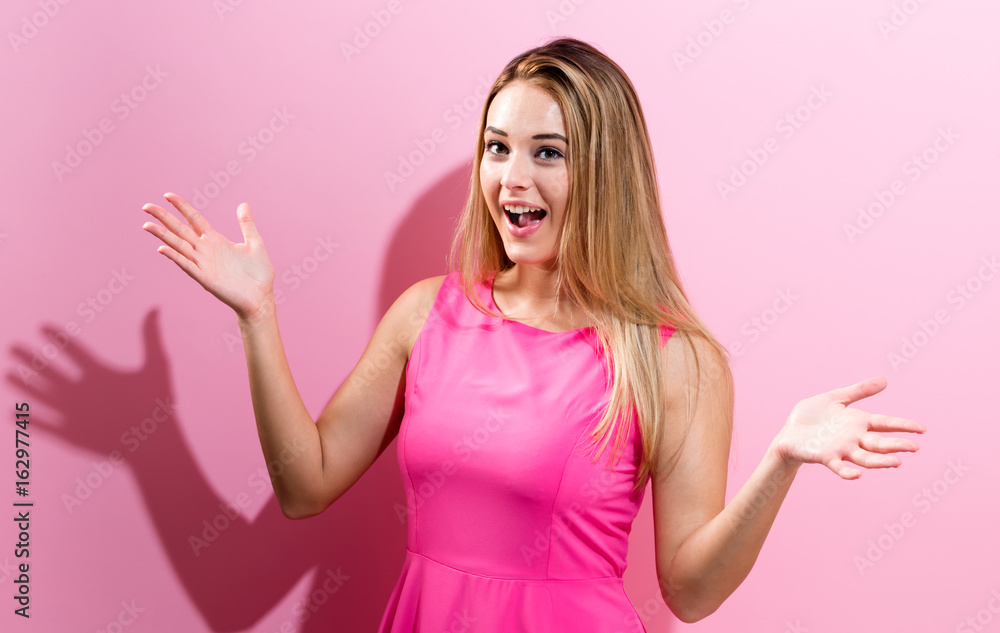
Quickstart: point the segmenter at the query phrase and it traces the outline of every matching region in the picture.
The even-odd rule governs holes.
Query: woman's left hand
[[[848,466],[847,461],[865,468],[899,467],[901,458],[890,453],[917,451],[919,447],[915,441],[904,438],[880,436],[874,432],[908,432],[923,433],[927,427],[913,420],[872,413],[847,407],[852,403],[880,392],[888,385],[883,377],[874,377],[861,382],[802,400],[793,409],[785,425],[773,441],[770,449],[787,464],[822,463],[843,479],[858,479],[862,470]]]

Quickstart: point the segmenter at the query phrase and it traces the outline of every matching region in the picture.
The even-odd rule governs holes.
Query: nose
[[[527,189],[531,184],[531,167],[530,160],[522,157],[521,152],[511,154],[505,164],[501,178],[500,183],[503,187],[509,190],[520,189]]]

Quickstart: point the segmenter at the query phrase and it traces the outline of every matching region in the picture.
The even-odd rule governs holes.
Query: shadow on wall
[[[425,278],[445,274],[447,257],[458,218],[467,198],[472,167],[471,162],[449,172],[418,199],[397,229],[393,236],[386,254],[379,300],[378,314],[384,314],[399,295],[415,282]]]
[[[290,625],[282,630],[313,632],[375,630],[402,567],[406,530],[396,512],[396,504],[405,505],[393,441],[363,477],[331,507],[317,517],[294,522],[282,516],[261,459],[255,484],[271,499],[252,523],[226,507],[235,500],[219,498],[204,476],[176,424],[158,425],[154,441],[143,443],[141,459],[127,461],[139,485],[150,517],[175,572],[211,631],[238,631],[252,627],[272,610],[307,573],[314,572],[312,587],[283,619]],[[25,386],[15,374],[7,374],[8,383],[61,414],[60,424],[33,416],[32,427],[90,454],[106,457],[122,447],[122,434],[130,431],[123,422],[148,418],[151,401],[162,406],[160,417],[172,415],[173,387],[157,311],[153,309],[142,323],[145,364],[135,372],[121,372],[102,362],[97,354],[70,340],[65,349],[68,358],[77,365],[81,378],[72,381],[55,367],[47,369],[45,383]],[[380,317],[404,289],[421,278],[447,273],[445,261],[455,221],[466,199],[470,165],[453,169],[417,200],[394,234],[385,258],[377,309]],[[17,344],[10,349],[16,363],[31,363],[28,349]],[[51,337],[56,330],[43,325],[42,332]],[[204,537],[201,542],[191,540],[192,534]]]

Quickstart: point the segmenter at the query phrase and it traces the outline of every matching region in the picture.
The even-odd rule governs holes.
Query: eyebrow
[[[558,139],[568,144],[568,140],[560,134],[551,133],[549,134],[538,134],[533,136],[532,139]],[[502,136],[508,136],[506,132],[492,126],[488,126],[485,131],[492,132]]]

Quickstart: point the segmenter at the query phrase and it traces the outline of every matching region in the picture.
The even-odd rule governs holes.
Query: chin
[[[506,248],[507,257],[515,264],[526,266],[537,266],[546,268],[550,268],[554,266],[556,261],[556,252],[540,253],[532,249],[512,248]]]

